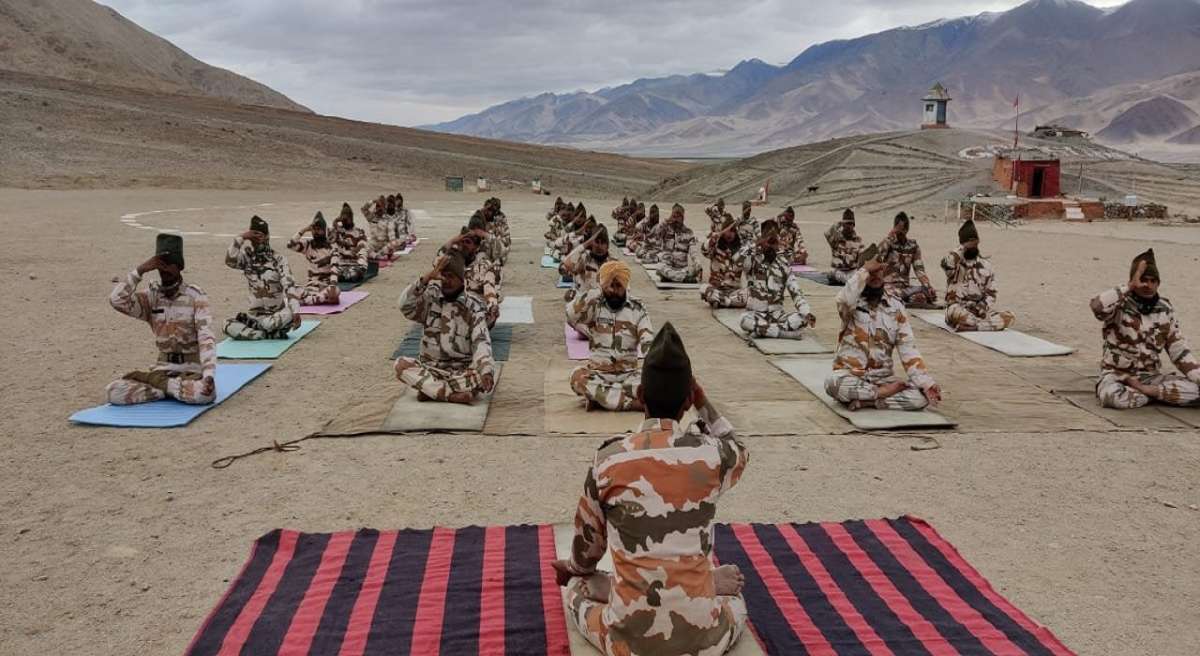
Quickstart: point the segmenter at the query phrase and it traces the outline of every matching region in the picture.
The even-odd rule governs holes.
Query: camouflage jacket
[[[367,222],[368,249],[371,254],[382,254],[392,240],[392,228],[389,215],[376,216],[370,212],[365,212],[364,215]]]
[[[494,373],[495,369],[483,300],[475,294],[465,291],[452,301],[443,299],[441,282],[435,280],[424,286],[419,279],[402,292],[399,303],[404,317],[423,325],[423,331],[419,358],[422,363],[439,369],[460,371],[472,366],[481,376]]]
[[[714,233],[718,231],[724,222],[723,210],[714,204],[705,209],[705,213],[710,221],[710,233]]]
[[[406,208],[399,208],[395,214],[390,217],[390,238],[394,240],[405,240],[415,236],[415,228],[412,213]]]
[[[737,218],[738,224],[737,228],[739,235],[744,243],[750,243],[756,241],[759,235],[760,228],[758,220],[752,216],[748,218]]]
[[[685,225],[675,226],[666,222],[660,222],[650,242],[659,244],[658,261],[673,269],[681,269],[689,267],[696,259],[695,251],[697,244],[697,239],[693,231]]]
[[[586,294],[577,295],[566,307],[568,322],[589,339],[591,353],[590,368],[606,373],[626,373],[638,371],[638,353],[644,353],[653,337],[653,330],[648,314],[639,300],[629,297],[623,307],[614,312],[607,304],[601,290],[594,289]]]
[[[332,266],[333,246],[327,240],[325,246],[317,247],[311,234],[300,231],[288,243],[288,248],[305,256],[309,263],[308,276],[308,282],[327,286],[336,285],[338,281],[337,271]]]
[[[790,262],[780,253],[773,262],[768,262],[761,251],[752,243],[748,243],[736,257],[746,262],[746,273],[749,296],[747,303],[747,310],[759,312],[777,313],[782,311],[785,293],[790,296],[798,313],[807,316],[812,314],[811,308],[800,286],[799,279],[790,271]]]
[[[612,554],[613,588],[601,619],[608,630],[610,653],[683,655],[701,653],[724,640],[734,628],[734,616],[724,600],[716,596],[713,575],[711,524],[719,498],[737,484],[748,463],[749,453],[725,418],[709,402],[698,409],[699,421],[685,428],[670,419],[646,419],[635,434],[611,439],[600,447],[589,470],[577,508],[569,569],[582,577],[593,573],[606,551]]]
[[[947,304],[958,304],[976,316],[986,317],[997,298],[994,273],[990,261],[980,255],[974,260],[966,260],[961,246],[958,250],[950,252],[941,262],[941,267],[946,275],[947,281],[946,300]]]
[[[498,309],[499,304],[503,302],[503,295],[501,291],[501,267],[487,255],[486,245],[479,249],[470,261],[466,263],[464,283],[466,290],[475,294],[485,301],[485,307],[493,307]],[[435,261],[448,253],[444,246],[438,250]]]
[[[781,222],[777,225],[779,225],[778,235],[780,247],[780,254],[786,258],[789,262],[794,262],[798,253],[804,249],[804,240],[801,232],[799,226],[793,223],[789,225]]]
[[[257,250],[252,242],[237,236],[227,250],[226,261],[227,266],[242,271],[248,282],[250,293],[250,309],[276,312],[288,306],[294,314],[298,314],[300,305],[300,292],[295,283],[289,265],[285,256],[271,249]]]
[[[574,290],[577,296],[598,288],[598,276],[599,268],[611,258],[601,261],[597,260],[588,249],[581,244],[562,260],[562,268],[564,272],[572,277]]]
[[[864,248],[864,243],[857,234],[852,238],[848,239],[844,236],[841,223],[836,223],[825,232],[825,238],[830,247],[832,253],[831,268],[840,271],[852,271],[858,268],[858,258]]]
[[[886,263],[885,285],[890,289],[907,288],[910,284],[910,279],[914,274],[922,286],[928,287],[932,286],[926,273],[919,245],[914,239],[908,238],[902,243],[890,236],[884,238],[879,244],[879,259]]]
[[[708,283],[714,287],[723,291],[729,291],[739,289],[743,286],[742,281],[745,270],[745,254],[741,252],[741,242],[735,242],[734,248],[728,248],[722,245],[719,240],[719,233],[713,233],[702,247],[702,254],[710,260]]]
[[[865,270],[859,269],[853,273],[835,298],[841,323],[833,369],[847,371],[876,385],[894,376],[893,354],[897,351],[910,381],[919,388],[926,389],[936,383],[929,374],[916,344],[910,321],[903,304],[893,296],[886,293],[874,307],[862,296],[868,277]]]
[[[143,291],[136,290],[141,278],[135,269],[116,285],[110,295],[110,303],[118,312],[148,323],[152,330],[161,358],[155,369],[199,374],[214,377],[217,361],[214,336],[211,326],[212,319],[207,295],[198,287],[183,283],[175,298],[168,298],[156,284]],[[166,360],[167,354],[181,354],[193,362],[173,363]]]
[[[573,251],[586,240],[582,230],[568,231],[570,230],[564,230],[554,244],[554,249],[559,253],[560,257],[564,257]]]
[[[639,258],[650,258],[656,261],[662,248],[660,228],[664,225],[664,221],[660,220],[652,226],[648,225],[648,221],[644,220],[638,224],[636,231],[638,247],[636,253]]]
[[[1142,315],[1128,286],[1124,284],[1116,288],[1106,290],[1091,300],[1090,306],[1097,319],[1103,322],[1102,334],[1104,343],[1101,365],[1102,371],[1131,375],[1157,374],[1160,369],[1160,358],[1163,351],[1180,372],[1194,382],[1200,383],[1200,362],[1190,348],[1188,341],[1182,334],[1170,302],[1161,296],[1155,310],[1147,315]]]
[[[330,232],[330,240],[334,247],[332,263],[334,267],[359,266],[365,268],[368,263],[367,243],[366,236],[363,230],[356,226],[347,230],[335,221],[334,227]]]

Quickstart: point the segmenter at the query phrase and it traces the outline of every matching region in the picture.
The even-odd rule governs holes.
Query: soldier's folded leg
[[[1126,385],[1116,374],[1106,373],[1099,378],[1096,387],[1097,398],[1103,407],[1118,409],[1130,409],[1143,407],[1149,404],[1150,398],[1144,394]]]
[[[825,379],[825,390],[828,395],[841,403],[866,402],[874,403],[877,397],[877,386],[845,370],[832,371]]]
[[[166,392],[156,386],[126,377],[112,381],[106,388],[106,397],[108,402],[114,405],[132,405],[160,400],[166,397]]]
[[[203,405],[213,403],[215,399],[215,384],[211,393],[205,391],[202,375],[198,374],[185,374],[183,375],[170,377],[167,382],[167,390],[166,394],[170,397],[187,404]]]
[[[637,401],[636,394],[637,387],[640,383],[640,373],[632,372],[624,375],[612,374],[602,374],[598,372],[590,372],[585,382],[583,396],[602,408],[613,411],[627,411],[641,409],[641,404]]]
[[[595,601],[589,598],[586,593],[587,578],[574,578],[568,588],[568,595],[567,602],[571,624],[588,642],[602,654],[608,654],[608,632],[602,618],[606,604]]]
[[[830,282],[842,285],[846,284],[849,278],[853,273],[853,271],[847,271],[834,269],[826,274]]]
[[[468,368],[461,371],[450,371],[431,367],[410,358],[397,358],[395,369],[401,382],[430,398],[439,401],[445,401],[453,394],[459,392],[468,392],[475,396],[479,395],[480,378],[475,370]]]
[[[915,411],[925,409],[928,405],[928,401],[920,389],[915,387],[910,384],[906,389],[885,399],[876,399],[876,408],[883,409],[909,411]]]
[[[777,339],[790,339],[797,340],[802,339],[803,335],[802,330],[807,324],[807,318],[799,313],[794,312],[786,314],[780,321],[773,321],[761,328],[762,337]]]
[[[1154,377],[1155,381],[1151,383],[1161,385],[1163,392],[1161,401],[1167,404],[1186,407],[1200,405],[1200,386],[1180,374],[1163,374]]]

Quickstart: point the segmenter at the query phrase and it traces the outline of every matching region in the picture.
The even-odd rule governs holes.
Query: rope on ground
[[[313,433],[290,441],[280,442],[273,440],[271,446],[262,447],[245,453],[223,457],[212,461],[211,466],[217,469],[222,469],[227,468],[238,460],[263,453],[270,452],[286,453],[301,450],[299,443],[311,438],[322,437],[317,433]]]

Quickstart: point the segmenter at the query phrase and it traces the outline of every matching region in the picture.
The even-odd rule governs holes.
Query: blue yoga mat
[[[557,281],[556,286],[557,288],[568,289],[574,286],[572,282],[561,278]]]
[[[221,403],[273,366],[268,363],[242,363],[238,364],[218,364],[215,375],[216,389],[216,398],[214,403],[206,405],[191,405],[172,400],[164,400],[136,405],[120,406],[106,404],[77,412],[69,418],[72,422],[89,425],[127,427],[157,427],[162,428],[184,426],[200,415]]]
[[[321,323],[317,320],[306,320],[301,323],[300,328],[290,332],[287,339],[279,340],[235,340],[228,338],[217,345],[217,357],[228,359],[275,359],[279,357],[298,341],[311,332]]]
[[[543,255],[541,259],[541,267],[551,269],[557,269],[559,265],[559,261],[554,259],[551,255]]]

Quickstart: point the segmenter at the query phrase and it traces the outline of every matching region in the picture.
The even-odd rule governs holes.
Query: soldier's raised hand
[[[1131,287],[1140,283],[1147,267],[1147,261],[1143,259],[1138,261],[1137,266],[1131,278],[1130,283]]]
[[[148,259],[137,267],[137,271],[139,275],[144,275],[152,271],[160,270],[164,263],[160,256],[156,255]]]

